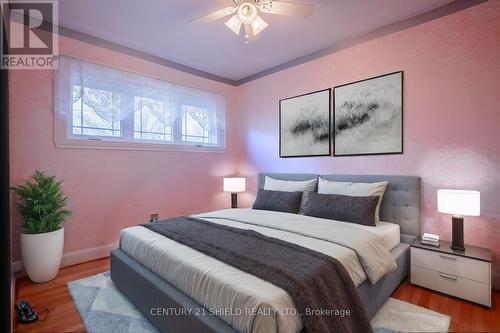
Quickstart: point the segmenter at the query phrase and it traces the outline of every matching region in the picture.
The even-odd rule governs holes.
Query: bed
[[[270,331],[287,332],[300,331],[301,324],[299,316],[269,316],[256,314],[242,315],[226,311],[231,308],[264,308],[270,306],[289,308],[294,304],[284,291],[273,285],[215,260],[142,227],[132,227],[122,231],[119,249],[111,253],[111,277],[115,284],[161,332],[199,331],[204,332]],[[337,181],[370,182],[389,181],[380,210],[381,223],[376,227],[361,226],[338,221],[338,228],[348,228],[352,234],[365,233],[376,234],[377,239],[394,259],[395,267],[382,275],[372,284],[355,252],[351,249],[313,238],[321,234],[290,234],[285,230],[270,229],[264,226],[244,223],[247,218],[249,222],[263,220],[289,222],[293,226],[311,222],[308,218],[320,227],[326,222],[319,219],[284,213],[260,212],[249,210],[232,210],[202,214],[195,216],[209,221],[239,228],[251,229],[269,236],[284,239],[336,257],[348,270],[353,281],[357,287],[369,316],[373,316],[409,272],[409,245],[420,232],[420,178],[410,176],[374,176],[320,175],[325,179]],[[318,178],[316,174],[259,174],[259,187],[263,188],[265,176],[283,180],[308,180]],[[172,310],[172,313],[156,314],[158,308]],[[221,309],[214,316],[207,309]]]

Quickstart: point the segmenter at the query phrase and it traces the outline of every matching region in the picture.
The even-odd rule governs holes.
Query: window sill
[[[123,143],[125,142],[102,141],[71,139],[65,139],[64,142],[58,142],[58,140],[53,140],[57,149],[75,149],[98,150],[123,150],[146,151],[184,152],[207,153],[225,153],[227,152],[226,148],[213,147],[189,145],[163,144],[137,143],[131,142]]]

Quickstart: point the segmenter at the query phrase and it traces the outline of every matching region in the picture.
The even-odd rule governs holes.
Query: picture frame
[[[334,87],[333,127],[332,131],[334,137],[333,148],[334,156],[352,156],[398,154],[403,154],[403,93],[404,71],[397,71],[341,85]]]
[[[329,88],[279,100],[279,158],[304,157],[331,156],[331,140],[332,142],[331,126],[332,88]]]

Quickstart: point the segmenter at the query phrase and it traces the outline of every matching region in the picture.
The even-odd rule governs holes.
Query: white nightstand
[[[450,242],[444,241],[440,241],[440,247],[435,247],[421,244],[418,237],[411,246],[411,283],[460,298],[491,307],[491,251],[485,248],[470,246],[465,246],[465,251],[461,252],[454,251],[450,249]]]

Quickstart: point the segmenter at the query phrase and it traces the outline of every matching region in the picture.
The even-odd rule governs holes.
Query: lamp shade
[[[234,15],[227,21],[225,23],[226,26],[237,35],[239,35],[241,29],[242,23],[238,16],[236,15]]]
[[[251,26],[253,31],[253,35],[257,35],[265,29],[267,28],[268,24],[259,16],[257,16],[255,20],[252,22]]]
[[[224,178],[223,181],[223,191],[226,192],[236,193],[239,192],[244,192],[246,189],[246,179],[244,178]]]
[[[438,211],[444,213],[457,215],[470,216],[480,216],[480,192],[476,191],[464,190],[460,190],[438,189],[437,193]]]

